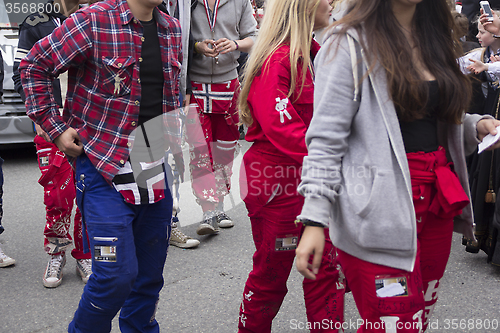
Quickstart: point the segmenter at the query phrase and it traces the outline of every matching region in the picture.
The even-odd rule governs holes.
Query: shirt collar
[[[130,23],[134,18],[134,17],[130,9],[126,0],[116,0],[117,6],[118,9],[120,13],[120,17],[122,25],[126,25]],[[159,8],[154,8],[153,14],[156,21],[157,22],[161,25],[165,27],[168,27],[168,23],[166,19],[162,16],[158,9]]]

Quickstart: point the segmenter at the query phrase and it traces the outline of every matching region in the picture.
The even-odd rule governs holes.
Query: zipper
[[[110,242],[115,242],[119,239],[116,237],[93,237],[95,241]]]
[[[412,222],[414,226],[413,231],[413,238],[415,246],[413,253],[412,263],[410,271],[413,271],[416,263],[417,245],[418,239],[417,241],[416,219],[415,212],[416,211],[412,210]],[[412,202],[411,179],[408,179],[408,175],[404,171],[403,164],[399,155],[395,154],[400,168],[403,173],[404,178],[407,191],[407,194],[409,194],[411,206],[413,206]],[[383,110],[379,93],[373,84],[373,90],[379,107],[381,111]],[[387,119],[384,113],[381,112],[384,123],[387,129],[389,128]],[[367,63],[363,50],[361,49],[362,58],[366,66]],[[370,71],[369,76],[372,82],[375,82],[373,75],[373,71]],[[390,142],[393,138],[393,135],[388,131]],[[355,41],[354,37],[348,34],[348,40],[351,39]],[[408,188],[408,184],[410,184],[410,188]],[[355,53],[354,56],[358,56]],[[351,53],[351,57],[353,56]],[[409,169],[408,172],[409,175]]]

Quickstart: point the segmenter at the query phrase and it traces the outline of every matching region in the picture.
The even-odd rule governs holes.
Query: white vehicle
[[[4,94],[0,101],[0,149],[15,144],[21,144],[32,143],[35,133],[33,123],[26,114],[25,106],[20,97],[14,88],[14,83],[12,79],[14,59],[18,42],[19,22],[12,22],[13,17],[9,17],[3,0],[0,0],[0,51],[3,57],[5,73],[3,85],[4,89]]]

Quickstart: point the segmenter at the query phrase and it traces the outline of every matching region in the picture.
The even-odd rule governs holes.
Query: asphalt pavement
[[[201,209],[196,205],[188,182],[181,184],[181,211],[179,215],[183,232],[202,241],[198,248],[185,250],[174,247],[170,247],[164,271],[165,285],[161,293],[157,316],[162,332],[182,333],[186,332],[215,333],[237,332],[239,306],[245,282],[252,265],[253,245],[250,225],[245,206],[240,200],[237,185],[241,153],[235,161],[233,180],[233,196],[225,201],[227,212],[235,221],[235,227],[223,230],[216,236],[196,236],[196,227],[201,218]],[[39,175],[34,148],[23,148],[14,150],[0,151],[0,155],[5,159],[4,212],[3,224],[7,230],[0,236],[0,245],[4,252],[16,259],[16,266],[0,269],[0,333],[62,333],[66,331],[78,304],[84,285],[75,272],[75,260],[69,256],[64,271],[63,283],[55,289],[43,288],[42,279],[48,258],[43,249],[43,232],[45,220],[42,189],[37,182]],[[440,295],[428,332],[500,332],[500,268],[487,264],[485,253],[471,254],[465,252],[459,235],[455,235],[450,258],[445,275],[441,282]],[[289,291],[278,314],[273,323],[273,333],[309,332],[301,328],[306,321],[300,275],[293,268],[288,284]],[[356,322],[359,318],[351,295],[346,296],[345,318],[347,325],[346,333],[355,332]],[[112,332],[119,332],[118,323],[115,318]],[[248,148],[248,143],[242,142],[244,150]]]

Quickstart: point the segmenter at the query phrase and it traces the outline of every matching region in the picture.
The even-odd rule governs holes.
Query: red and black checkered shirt
[[[70,127],[76,129],[84,146],[85,152],[100,173],[110,182],[127,160],[129,155],[129,135],[137,126],[141,100],[141,86],[139,73],[143,35],[143,28],[139,20],[134,18],[125,0],[105,0],[74,14],[50,35],[36,43],[27,56],[22,60],[19,68],[26,97],[27,115],[48,133],[52,140]],[[163,111],[167,138],[173,151],[179,151],[181,129],[179,115],[179,81],[182,58],[181,33],[179,21],[155,9],[154,14],[157,23],[163,67],[164,82],[163,91]],[[52,80],[68,69],[68,90],[62,116],[52,93]]]

